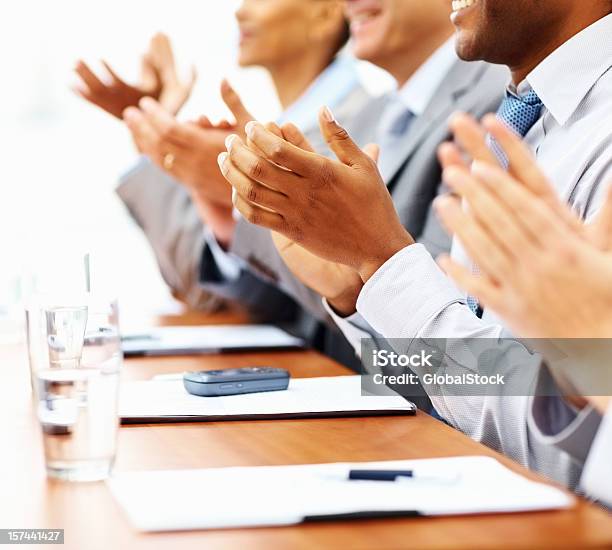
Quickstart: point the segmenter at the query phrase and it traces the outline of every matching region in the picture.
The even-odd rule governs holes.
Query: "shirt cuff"
[[[453,303],[465,303],[465,297],[440,269],[423,244],[415,244],[404,248],[387,261],[367,282],[361,292],[357,302],[357,310],[372,327],[386,338],[414,338],[430,319]]]
[[[582,476],[581,481],[581,486],[586,494],[599,500],[609,507],[612,507],[612,420],[612,406],[602,421],[588,456]]]
[[[242,261],[236,256],[223,250],[210,228],[206,227],[204,231],[206,244],[210,251],[220,273],[224,280],[228,282],[233,282],[239,279],[243,266]]]
[[[357,355],[361,358],[361,340],[365,338],[370,339],[376,336],[376,332],[358,312],[346,317],[342,317],[336,313],[324,297],[322,301],[325,309],[329,315],[342,332],[346,338],[354,348]]]
[[[529,404],[528,424],[531,433],[544,444],[554,446],[567,453],[575,460],[580,463],[584,463],[601,422],[601,416],[592,406],[588,406],[581,410],[577,410],[569,405],[561,395],[551,395],[543,389],[551,386],[552,378],[547,368],[542,367],[539,374],[534,395]]]

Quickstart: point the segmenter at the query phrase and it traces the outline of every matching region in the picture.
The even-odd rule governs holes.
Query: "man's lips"
[[[352,34],[358,34],[364,30],[369,24],[373,22],[382,14],[382,10],[378,9],[364,9],[349,14],[349,18]]]

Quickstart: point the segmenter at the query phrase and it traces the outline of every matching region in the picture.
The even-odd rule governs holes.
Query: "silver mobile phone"
[[[183,380],[185,389],[191,394],[206,397],[234,395],[240,394],[287,390],[290,377],[289,373],[284,369],[268,367],[248,367],[244,368],[190,372],[184,373]]]

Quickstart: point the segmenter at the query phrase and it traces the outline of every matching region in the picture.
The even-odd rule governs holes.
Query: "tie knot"
[[[542,102],[535,91],[531,90],[526,94],[522,96],[518,96],[508,93],[503,101],[497,114],[498,118],[504,122],[520,136],[524,138],[540,117],[543,106]]]
[[[394,138],[400,137],[405,134],[414,115],[407,105],[398,97],[395,97],[387,106],[382,116],[379,128],[382,134]]]

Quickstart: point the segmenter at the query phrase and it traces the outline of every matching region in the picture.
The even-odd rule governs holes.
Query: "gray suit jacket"
[[[205,247],[204,226],[188,193],[182,185],[144,157],[133,169],[121,178],[117,191],[132,217],[144,232],[154,252],[162,276],[174,294],[184,300],[193,308],[205,311],[213,311],[223,304],[225,298],[239,301],[251,306],[252,313],[263,320],[285,321],[294,319],[297,311],[296,304],[283,293],[247,273],[241,278],[241,285],[247,288],[249,299],[244,301],[239,293],[219,293],[200,286],[201,267],[209,262],[202,260]],[[340,121],[345,122],[352,119],[371,99],[363,87],[357,86],[335,109]],[[327,150],[317,126],[304,131],[316,150],[323,152]],[[266,309],[256,306],[266,303]]]

